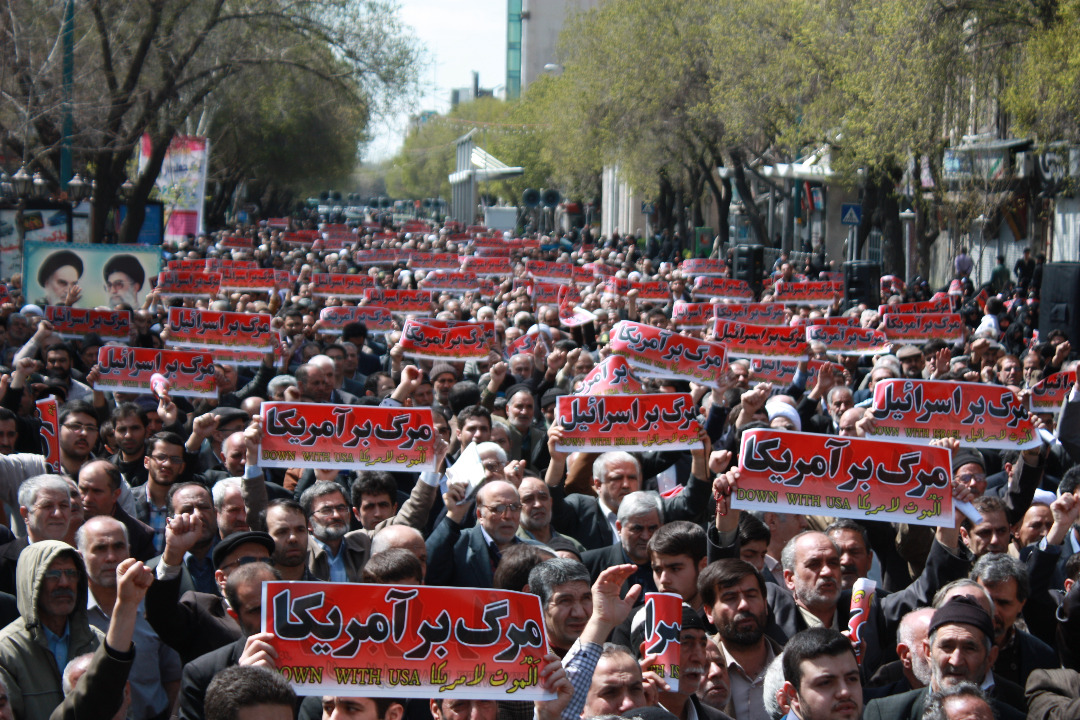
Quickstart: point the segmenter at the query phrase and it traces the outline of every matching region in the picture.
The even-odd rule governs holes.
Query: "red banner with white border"
[[[722,260],[713,258],[706,259],[700,258],[690,258],[682,261],[677,267],[687,276],[723,276],[727,270],[726,264]]]
[[[785,357],[797,359],[808,359],[808,345],[806,341],[805,328],[797,327],[754,325],[725,320],[717,320],[715,326],[715,341],[725,345],[730,356],[743,358],[758,357]]]
[[[276,335],[271,329],[271,316],[266,314],[243,313],[202,310],[191,308],[171,307],[168,318],[169,342],[182,347],[202,349],[226,349],[252,351],[263,353],[269,352],[275,347]]]
[[[320,326],[321,332],[331,335],[340,335],[345,325],[354,322],[364,322],[369,332],[376,333],[391,332],[394,328],[393,317],[390,311],[381,307],[370,305],[363,306],[336,306],[323,308],[320,312]]]
[[[811,326],[830,326],[853,327],[859,327],[859,317],[845,315],[844,316],[809,318],[804,318],[804,324]]]
[[[965,334],[965,327],[961,315],[957,313],[922,313],[918,314],[888,314],[883,317],[883,330],[890,341],[904,343],[923,343],[938,339],[948,342],[963,341]]]
[[[791,384],[794,380],[800,361],[782,358],[751,358],[751,385],[755,385],[760,382],[769,382],[782,387]],[[828,362],[817,360],[810,360],[807,364],[807,372],[808,378],[804,386],[811,387],[816,384],[818,375],[822,368],[831,368],[834,373],[842,374],[844,370],[843,366],[837,363]]]
[[[216,296],[220,291],[222,276],[221,272],[167,271],[159,273],[156,288],[158,295],[165,298],[177,297],[202,299]]]
[[[711,327],[715,318],[715,303],[688,303],[677,299],[673,305],[671,318],[673,323],[682,329],[701,329]]]
[[[435,469],[435,441],[431,408],[348,406],[318,403],[264,402],[260,410],[263,421],[263,433],[259,451],[259,467],[265,467],[408,471],[415,472]]]
[[[451,361],[477,360],[486,358],[491,349],[485,328],[480,323],[468,323],[455,327],[441,328],[426,324],[410,318],[403,327],[400,343],[406,357],[421,359],[438,359]]]
[[[717,389],[727,368],[725,347],[720,344],[701,340],[644,324],[621,320],[610,332],[609,348],[613,354],[622,355],[640,376],[685,380]]]
[[[451,271],[434,271],[426,274],[421,283],[422,288],[429,291],[442,292],[458,295],[477,290],[479,284],[477,275],[471,272]]]
[[[228,291],[241,292],[265,292],[273,290],[275,287],[287,285],[289,281],[288,271],[256,268],[222,268],[221,288]]]
[[[415,252],[410,254],[409,267],[415,271],[423,271],[428,272],[436,270],[448,270],[457,271],[460,269],[462,258],[456,254],[450,253],[425,253]]]
[[[949,527],[954,526],[951,480],[951,451],[928,445],[889,443],[865,439],[752,428],[744,433],[739,460],[739,484],[731,498],[731,508],[737,510],[758,510],[786,514],[812,515]]]
[[[1026,411],[1014,393],[1005,387],[978,383],[901,379],[884,379],[876,383],[872,406],[875,428],[872,438],[893,442],[926,443],[938,438],[956,438],[962,446],[978,448],[1024,450],[1040,447],[1042,441]]]
[[[473,273],[479,277],[492,277],[497,278],[510,277],[514,275],[513,264],[509,258],[499,257],[486,257],[466,256],[462,265],[462,271]]]
[[[701,447],[702,424],[690,395],[686,393],[665,393],[637,395],[570,395],[557,398],[555,421],[564,429],[563,438],[557,449],[571,452],[586,451],[688,450]]]
[[[105,340],[127,340],[131,331],[131,312],[126,310],[101,310],[77,308],[66,306],[45,306],[45,317],[52,324],[54,332],[66,339],[80,339],[88,333],[95,333]]]
[[[785,305],[777,303],[717,303],[714,311],[716,319],[730,320],[750,324],[776,326],[786,326],[788,323],[786,319]]]
[[[821,342],[826,346],[829,352],[842,355],[870,355],[890,353],[891,345],[883,332],[869,328],[863,328],[840,325],[811,325],[806,327],[806,336],[807,342]]]
[[[776,282],[772,301],[787,304],[828,305],[834,303],[838,294],[842,300],[845,291],[844,283],[825,281],[808,281],[804,282]]]
[[[433,292],[425,290],[397,289],[376,288],[365,290],[365,297],[368,303],[386,308],[393,313],[430,313],[433,305]]]
[[[884,304],[879,306],[878,311],[880,315],[893,314],[941,313],[947,313],[952,311],[951,302],[946,295],[933,300],[906,303]]]
[[[645,394],[645,389],[642,383],[634,374],[631,366],[622,355],[610,355],[595,366],[584,378],[574,394],[581,395],[618,395]]]
[[[749,283],[743,280],[705,276],[695,277],[692,293],[695,297],[704,297],[709,298],[713,297],[736,300],[753,300],[754,295]]]
[[[170,395],[176,396],[216,398],[217,392],[214,371],[214,355],[208,351],[161,350],[118,346],[102,346],[98,353],[99,378],[94,389],[140,394],[153,394],[151,387],[151,375],[162,374],[170,382]]]
[[[345,299],[362,299],[367,289],[376,287],[374,278],[368,275],[352,274],[341,274],[317,273],[312,275],[311,286],[311,293],[313,297],[337,297]]]
[[[1031,388],[1030,403],[1030,409],[1034,412],[1056,412],[1062,405],[1076,381],[1076,369],[1052,374],[1037,383]]]
[[[612,277],[604,279],[602,286],[603,292],[625,297],[632,289],[638,292],[637,299],[641,301],[666,301],[671,299],[671,294],[669,284],[662,281],[633,281]]]

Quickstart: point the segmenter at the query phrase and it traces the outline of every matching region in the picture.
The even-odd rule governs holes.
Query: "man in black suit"
[[[156,579],[146,597],[146,618],[164,642],[177,651],[185,663],[237,640],[242,636],[241,628],[229,611],[229,606],[223,597],[197,592],[180,593],[181,567],[185,553],[204,537],[200,516],[183,513],[168,519],[165,551],[156,570]],[[273,539],[265,532],[238,532],[218,542],[213,552],[216,579],[223,590],[232,571],[247,564],[256,563],[268,564],[275,546]]]
[[[427,556],[426,584],[486,588],[493,588],[494,572],[504,551],[513,544],[524,543],[541,546],[538,542],[517,537],[516,533],[518,526],[521,506],[517,490],[509,482],[493,481],[482,486],[476,495],[477,526],[462,529],[461,522],[470,505],[463,502],[465,490],[459,485],[452,486],[444,496],[448,514],[437,526],[426,542]]]
[[[230,575],[225,587],[229,615],[239,623],[243,636],[232,643],[200,656],[186,665],[182,677],[178,710],[179,720],[202,720],[204,716],[203,707],[206,690],[212,679],[219,671],[234,665],[252,665],[265,667],[270,670],[276,670],[272,660],[273,652],[269,645],[271,634],[260,634],[263,583],[280,579],[278,572],[264,563],[251,563],[240,567]]]
[[[548,450],[551,457],[545,478],[552,495],[552,526],[559,532],[573,537],[588,549],[606,548],[620,541],[615,527],[620,504],[625,496],[642,488],[641,465],[632,455],[622,452],[603,453],[593,465],[593,486],[597,493],[597,497],[580,494],[565,496],[564,483],[568,453],[555,449],[562,436],[562,426],[554,425],[548,430]],[[699,521],[709,507],[710,492],[707,449],[704,443],[692,452],[691,476],[686,486],[676,496],[660,498],[660,516],[663,522],[678,520]]]
[[[154,532],[151,527],[127,514],[120,505],[119,500],[121,489],[122,476],[118,466],[107,460],[89,462],[78,471],[78,484],[84,516],[86,520],[99,516],[111,516],[124,525],[127,531],[131,556],[138,560],[145,562],[157,554],[154,545]]]
[[[660,497],[655,493],[640,491],[624,496],[620,504],[616,525],[620,541],[612,546],[586,551],[582,556],[582,563],[588,568],[592,581],[596,582],[601,572],[612,566],[634,564],[638,569],[623,583],[623,592],[635,584],[640,584],[645,592],[657,592],[656,584],[653,576],[648,549],[649,540],[660,528]]]
[[[867,720],[917,720],[922,717],[929,695],[965,682],[980,686],[984,684],[999,651],[993,644],[994,626],[989,614],[972,597],[958,596],[949,599],[936,610],[931,621],[929,638],[925,641],[931,663],[931,681],[929,686],[897,695],[876,699],[867,704],[863,718]],[[1027,708],[1017,708],[994,696],[991,701],[997,720],[1023,720]]]

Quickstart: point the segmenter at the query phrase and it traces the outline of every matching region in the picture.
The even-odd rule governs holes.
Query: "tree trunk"
[[[745,170],[743,166],[743,157],[741,151],[733,150],[730,153],[730,166],[733,171],[735,187],[738,191],[742,199],[742,203],[758,241],[762,246],[768,246],[767,227],[763,218],[757,208],[754,197],[746,177]]]

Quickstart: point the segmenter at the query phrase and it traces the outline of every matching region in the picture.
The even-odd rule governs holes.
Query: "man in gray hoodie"
[[[103,636],[101,632],[89,624],[87,613],[88,579],[82,560],[74,548],[61,541],[43,540],[32,544],[20,554],[16,570],[20,617],[0,631],[0,680],[6,688],[15,716],[21,720],[47,720],[52,712],[63,700],[61,672],[68,660],[96,650]]]

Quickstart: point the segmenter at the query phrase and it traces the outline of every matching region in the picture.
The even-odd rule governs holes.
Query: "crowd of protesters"
[[[785,387],[756,380],[749,361],[733,360],[712,388],[679,381],[644,379],[650,392],[690,392],[705,422],[700,446],[691,452],[563,453],[553,406],[606,357],[609,332],[622,319],[681,331],[671,320],[674,302],[692,300],[692,282],[656,240],[567,233],[515,254],[515,278],[524,278],[524,258],[605,264],[620,278],[666,282],[670,297],[654,301],[606,293],[601,282],[581,287],[581,303],[597,320],[584,326],[560,328],[558,307],[533,305],[528,290],[512,277],[497,279],[494,296],[436,294],[436,319],[493,321],[496,339],[488,360],[459,363],[409,360],[395,331],[377,335],[358,322],[331,336],[319,321],[321,307],[350,303],[311,296],[312,273],[369,273],[382,288],[423,288],[425,274],[407,265],[358,266],[358,252],[381,247],[466,255],[470,246],[448,227],[408,233],[361,226],[352,244],[334,252],[285,244],[282,229],[250,228],[231,233],[252,238],[252,249],[224,249],[221,236],[198,236],[163,248],[164,259],[235,258],[294,273],[297,281],[268,293],[228,293],[196,300],[163,299],[151,291],[133,313],[132,347],[168,348],[168,306],[271,313],[285,349],[255,369],[216,364],[216,400],[103,392],[95,364],[101,337],[64,342],[11,278],[0,330],[0,485],[7,514],[0,538],[0,718],[230,719],[243,717],[486,720],[627,717],[688,720],[991,718],[1080,718],[1080,398],[1038,418],[1047,438],[1040,449],[982,452],[952,445],[952,493],[977,508],[978,523],[961,514],[941,528],[768,512],[718,512],[738,484],[738,449],[744,431],[770,427],[840,436],[865,435],[874,385],[887,377],[1006,384],[1021,397],[1043,377],[1072,369],[1070,338],[1060,331],[1041,339],[1034,334],[1041,263],[1017,263],[1015,279],[995,272],[984,307],[976,303],[970,261],[957,258],[953,299],[968,326],[964,342],[894,346],[890,355],[837,357],[844,370],[810,376],[803,364]],[[275,670],[277,652],[261,625],[262,583],[274,579],[491,588],[529,592],[539,596],[550,651],[540,680],[558,699],[531,704],[489,700],[298,697]],[[268,400],[433,408],[439,471],[421,473],[259,468],[260,404]],[[642,594],[672,592],[683,598],[678,689],[673,690],[643,656]],[[52,395],[59,401],[59,467],[47,467],[33,401]],[[878,588],[858,650],[845,634],[856,579],[875,579]],[[831,306],[785,306],[790,325],[821,315],[854,314],[865,328],[880,324],[877,306],[845,306],[839,297]],[[473,496],[441,474],[475,443],[485,476]],[[920,279],[888,285],[883,302],[925,301],[932,289]],[[789,280],[826,269],[779,262],[774,277]],[[507,357],[504,349],[527,333],[541,336],[532,351]],[[814,358],[827,359],[827,348],[811,345]],[[61,302],[78,302],[77,288]]]

